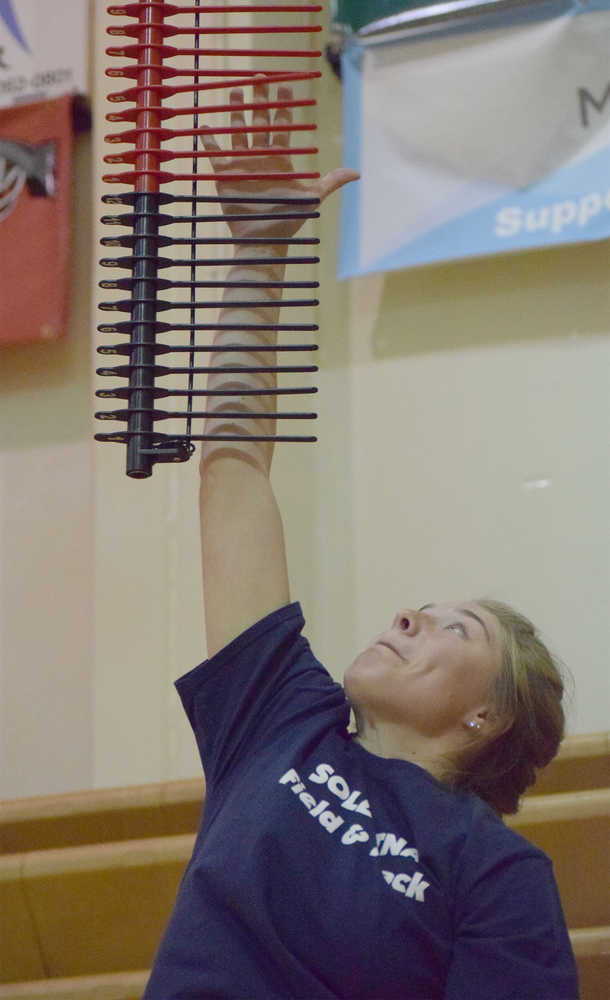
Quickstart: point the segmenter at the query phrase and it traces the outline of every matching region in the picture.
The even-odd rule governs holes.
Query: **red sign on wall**
[[[71,162],[73,128],[72,95],[66,95],[61,98],[0,109],[0,344],[57,339],[66,333],[68,252],[69,248]]]

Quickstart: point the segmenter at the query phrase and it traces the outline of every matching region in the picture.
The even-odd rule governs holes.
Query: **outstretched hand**
[[[295,172],[289,150],[292,120],[292,110],[288,107],[275,109],[272,122],[269,109],[261,108],[252,112],[252,126],[271,130],[252,133],[250,141],[246,132],[234,133],[231,137],[232,150],[239,151],[248,149],[257,150],[257,156],[212,156],[210,160],[217,178],[217,190],[220,197],[244,197],[253,196],[269,198],[271,204],[263,206],[246,202],[229,203],[222,208],[226,216],[266,214],[277,217],[268,220],[246,219],[226,219],[233,237],[275,236],[292,238],[304,224],[304,219],[281,218],[294,212],[293,206],[273,202],[273,198],[308,197],[319,199],[321,203],[332,193],[351,181],[359,179],[358,171],[347,168],[338,168],[310,183],[294,178]],[[230,96],[231,111],[230,122],[232,127],[246,127],[243,89],[232,90]],[[253,181],[231,181],[232,175],[245,173],[286,175],[282,180],[261,178]],[[265,79],[253,85],[254,101],[264,103],[268,100],[269,87]],[[202,144],[208,152],[218,153],[221,149],[213,135],[203,133]],[[277,99],[291,101],[293,97],[292,87],[278,86]],[[303,206],[296,211],[307,213],[310,208]],[[283,152],[270,154],[270,150]]]

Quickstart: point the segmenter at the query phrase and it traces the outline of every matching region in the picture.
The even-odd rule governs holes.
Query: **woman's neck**
[[[383,758],[403,760],[421,767],[439,781],[446,781],[451,771],[449,760],[450,748],[439,745],[439,742],[407,731],[404,726],[398,726],[391,723],[376,724],[366,721],[356,711],[356,732],[354,738],[368,752]]]

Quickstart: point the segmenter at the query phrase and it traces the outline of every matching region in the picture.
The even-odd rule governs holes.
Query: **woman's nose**
[[[393,623],[393,627],[409,634],[414,634],[417,630],[419,626],[419,614],[417,611],[409,609],[403,609],[398,612],[395,617]]]

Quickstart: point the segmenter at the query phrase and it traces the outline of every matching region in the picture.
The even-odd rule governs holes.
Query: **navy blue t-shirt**
[[[194,732],[206,774],[207,792],[201,827],[145,992],[145,1000],[196,1000],[223,998],[259,1000],[350,998],[368,1000],[573,1000],[578,996],[575,967],[550,860],[500,820],[479,798],[448,789],[415,764],[371,755],[348,734],[349,708],[342,689],[315,658],[301,631],[304,623],[299,604],[289,605],[266,617],[176,683]]]

